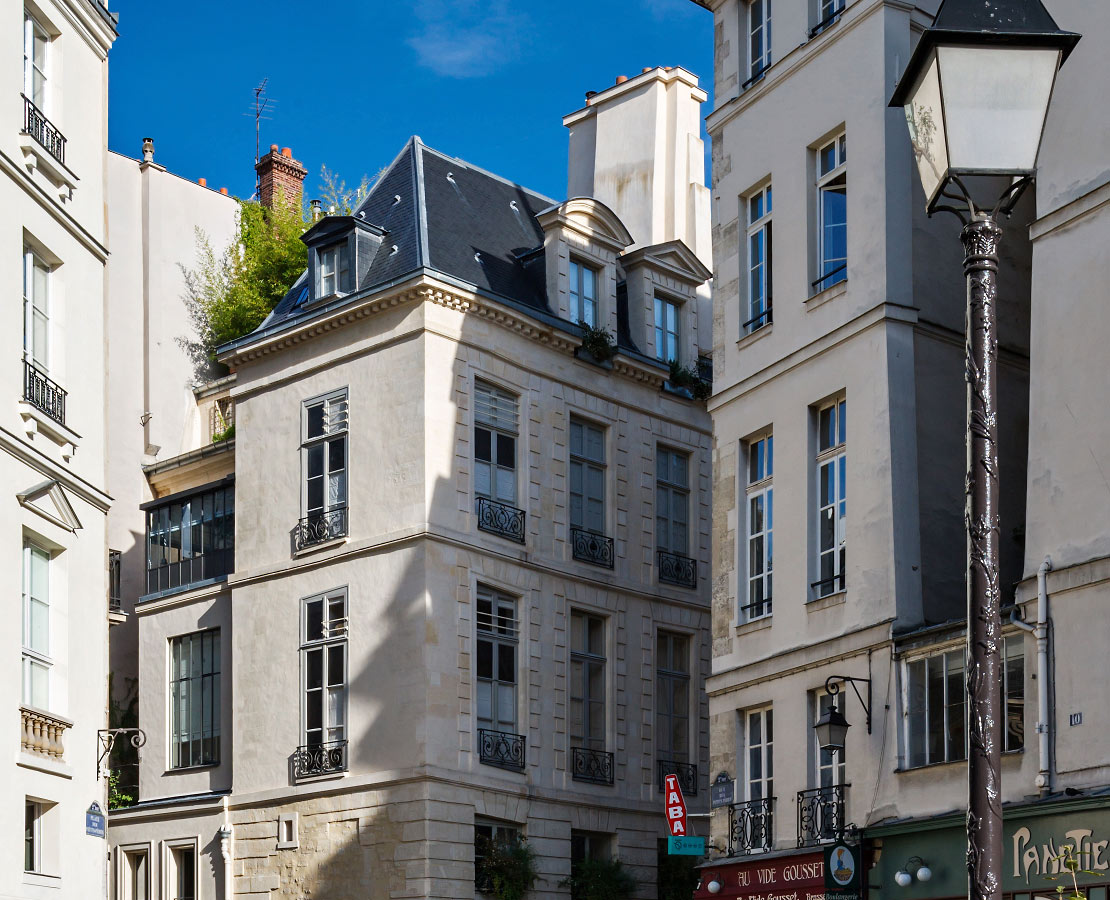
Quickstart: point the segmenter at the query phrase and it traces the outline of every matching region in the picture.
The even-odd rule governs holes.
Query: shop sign
[[[687,836],[687,809],[677,775],[665,775],[666,817],[671,837]]]
[[[718,899],[735,898],[746,900],[825,900],[825,866],[822,853],[801,854],[765,860],[723,865],[718,868],[710,866],[703,866],[703,888],[698,891],[697,897],[710,896],[704,887],[715,877],[722,886],[717,895]]]
[[[855,844],[837,843],[825,848],[824,855],[824,874],[825,900],[860,900],[860,872],[861,856],[859,846]]]
[[[1032,819],[1013,829],[1007,850],[1011,865],[1008,875],[1020,886],[1043,886],[1044,879],[1063,875],[1071,878],[1065,861],[1070,855],[1078,866],[1077,881],[1110,881],[1110,830],[1104,816],[1099,817],[1100,821],[1086,821],[1089,817],[1081,814]]]
[[[678,837],[672,836],[668,838],[668,855],[705,856],[706,841],[706,837]]]

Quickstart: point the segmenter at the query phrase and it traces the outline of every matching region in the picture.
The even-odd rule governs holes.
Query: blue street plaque
[[[94,801],[86,812],[86,834],[91,836],[103,838],[106,836],[106,818],[99,804]]]
[[[672,836],[668,838],[668,855],[676,855],[705,856],[706,837],[694,837]]]
[[[721,772],[711,786],[711,808],[715,809],[731,805],[734,801],[734,782],[725,772]]]

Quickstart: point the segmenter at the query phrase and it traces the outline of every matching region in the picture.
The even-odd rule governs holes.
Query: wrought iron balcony
[[[748,854],[767,851],[773,849],[773,814],[774,798],[766,798],[732,804],[729,808],[729,855]]]
[[[346,772],[348,767],[348,740],[341,740],[298,747],[293,755],[293,774],[295,779]]]
[[[797,813],[798,832],[797,837],[798,847],[813,846],[842,839],[845,828],[845,800],[847,785],[836,785],[803,791],[798,792]]]
[[[343,506],[324,512],[314,514],[299,520],[295,534],[295,549],[299,550],[337,538],[346,536],[348,532],[347,513],[347,508]]]
[[[121,551],[109,549],[108,566],[109,594],[108,599],[110,612],[119,613],[122,608],[121,585]]]
[[[811,39],[815,37],[839,19],[844,10],[845,6],[844,0],[841,0],[834,10],[809,30],[809,38]]]
[[[697,588],[697,561],[683,555],[661,550],[657,550],[658,578],[660,582],[676,585],[693,589]]]
[[[678,776],[680,786],[684,794],[692,796],[697,795],[698,790],[698,774],[696,764],[660,759],[657,763],[657,779],[659,790],[664,790],[666,775],[674,774]]]
[[[614,754],[610,752],[577,747],[572,749],[572,776],[574,780],[599,784],[612,785],[614,781]]]
[[[174,562],[147,569],[147,594],[149,594],[193,584],[229,574],[234,570],[234,548],[213,550]]]
[[[525,736],[481,728],[478,731],[479,755],[480,763],[507,769],[523,771],[526,761],[526,743]]]
[[[65,411],[67,392],[58,385],[32,363],[24,359],[24,400],[30,403],[49,417],[60,424],[65,425]]]
[[[22,94],[24,102],[24,123],[23,132],[29,135],[49,152],[52,157],[60,164],[65,165],[65,155],[66,139],[31,100]]]
[[[476,509],[479,529],[523,544],[525,540],[525,531],[526,513],[522,510],[506,504],[479,496],[476,500]]]
[[[612,538],[576,527],[571,527],[571,533],[573,558],[610,569],[614,568],[614,543]]]

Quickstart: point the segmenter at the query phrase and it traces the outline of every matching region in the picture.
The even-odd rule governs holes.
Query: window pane
[[[946,654],[947,668],[947,730],[946,743],[947,759],[951,761],[964,759],[966,755],[965,748],[965,709],[964,700],[966,693],[964,673],[963,651]]]
[[[306,411],[307,415],[307,436],[311,438],[323,436],[324,432],[324,403],[320,403],[307,407]]]

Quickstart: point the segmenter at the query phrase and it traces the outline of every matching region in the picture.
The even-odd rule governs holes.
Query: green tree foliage
[[[487,882],[493,896],[499,900],[522,900],[531,889],[538,876],[535,858],[535,852],[529,844],[521,838],[485,841],[484,850],[485,854],[479,874],[480,879]]]
[[[630,900],[637,887],[637,882],[625,868],[619,859],[585,858],[574,864],[570,878],[561,881],[561,886],[570,888],[572,900]]]

